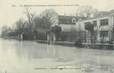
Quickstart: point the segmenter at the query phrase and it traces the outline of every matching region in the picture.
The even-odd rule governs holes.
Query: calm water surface
[[[75,65],[80,68],[84,65],[85,67],[85,64],[88,68],[88,65],[95,66],[93,67],[100,65],[107,66],[107,65],[112,68],[113,64],[114,66],[114,55],[113,50],[105,50],[87,49],[81,49],[73,47],[69,47],[54,45],[50,45],[38,43],[31,41],[22,41],[12,40],[4,39],[0,39],[0,73],[47,73],[47,72],[48,71],[48,73],[53,73],[53,72],[58,73],[78,73],[83,73],[83,71],[81,69],[77,70],[35,70],[35,69],[41,67],[39,68],[48,67],[55,67],[61,65]],[[92,73],[93,71],[91,72],[87,71],[87,73]],[[98,71],[100,70],[95,70]]]
[[[73,51],[74,49],[65,48],[60,46],[56,46],[52,45],[42,44],[30,41],[22,41],[12,40],[4,39],[0,39],[0,70],[1,72],[5,72],[5,71],[9,73],[31,73],[36,72],[33,70],[37,67],[41,67],[52,66],[62,64],[65,62],[67,63],[68,61],[70,61],[68,62],[73,61],[74,51]]]

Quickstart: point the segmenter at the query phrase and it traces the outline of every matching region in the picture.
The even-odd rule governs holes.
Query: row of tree
[[[61,34],[56,32],[60,31],[59,32],[61,31],[55,28],[56,26],[54,28],[50,28],[54,25],[57,25],[58,23],[58,14],[52,9],[48,9],[42,12],[41,14],[37,15],[31,13],[31,9],[30,8],[26,8],[25,10],[25,14],[27,18],[27,20],[23,19],[19,19],[17,22],[16,20],[15,27],[13,28],[6,27],[6,26],[2,28],[3,30],[2,29],[2,34],[3,38],[5,36],[14,36],[19,38],[28,39],[39,39],[43,40],[41,39],[45,40],[46,38],[46,33],[51,30],[52,31],[57,34]],[[73,16],[76,16],[84,18],[87,17],[85,18],[90,18],[94,16],[95,14],[99,13],[98,10],[95,9],[90,6],[81,6],[77,9],[77,13]]]
[[[26,12],[25,12],[27,19],[28,20],[22,19],[18,19],[20,20],[16,21],[15,26],[14,28],[6,27],[8,26],[3,26],[2,31],[2,37],[9,36],[7,37],[11,36],[9,37],[13,36],[14,38],[14,36],[18,38],[19,39],[26,39],[24,40],[28,39],[26,40],[39,39],[41,40],[42,39],[46,39],[46,31],[47,33],[50,29],[51,31],[51,26],[55,24],[56,26],[57,22],[57,14],[54,10],[50,9],[48,9],[44,11],[40,14],[36,16],[35,14],[30,13],[30,9],[28,8],[26,8]]]

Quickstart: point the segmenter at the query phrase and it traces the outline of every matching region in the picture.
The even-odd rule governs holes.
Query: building
[[[74,41],[79,38],[78,37],[76,26],[76,23],[79,19],[79,17],[72,16],[68,16],[60,15],[58,17],[58,24],[61,28],[62,32],[61,30],[61,41]]]
[[[100,42],[104,43],[112,41],[114,41],[114,37],[113,39],[114,33],[114,14],[109,14],[109,15],[98,17],[92,18],[85,20],[80,21],[77,23],[75,24],[79,26],[76,27],[81,29],[79,30],[84,30],[86,34],[86,39],[85,37],[86,43],[91,43],[91,39],[94,39],[95,43],[100,43]],[[94,26],[94,38],[91,38],[92,35],[90,34],[88,30],[85,29],[86,24],[89,24]]]
[[[59,15],[58,18],[58,25],[60,25],[62,29],[62,32],[68,32],[72,30],[76,30],[75,27],[74,28],[76,21],[77,23],[77,18],[73,16],[69,16]]]
[[[52,26],[51,25],[52,30],[51,30],[49,34],[48,32],[48,39],[47,37],[48,40],[51,39],[54,41],[56,40],[56,41],[60,40],[64,41],[62,40],[67,41],[69,40],[70,41],[72,37],[71,36],[71,31],[75,31],[76,30],[75,26],[76,18],[74,16],[70,16],[58,15],[55,21]],[[56,32],[56,33],[51,31],[53,30],[53,28],[55,28],[56,27],[60,27],[61,29],[61,33]],[[74,36],[73,36],[74,38],[76,37]],[[56,24],[55,25],[55,23],[56,23]],[[56,31],[57,31],[57,30],[56,29]],[[58,34],[57,35],[57,33],[58,33]]]
[[[76,16],[78,17],[74,16],[68,16],[62,15],[58,15],[58,17],[56,21],[56,25],[55,24],[51,26],[53,27],[57,25],[58,26],[62,27],[61,28],[61,34],[59,40],[64,41],[75,41],[79,39],[80,38],[84,38],[85,37],[84,32],[86,31],[82,30],[81,31],[82,27],[79,27],[78,29],[78,25],[81,26],[79,24],[75,24],[81,19],[86,19],[81,17]],[[53,35],[53,37],[57,40],[59,39],[55,38],[57,36]],[[82,26],[83,26],[83,25],[82,24]],[[54,34],[54,33],[53,32],[53,34]]]

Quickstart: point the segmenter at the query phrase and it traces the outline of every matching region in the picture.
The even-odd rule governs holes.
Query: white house
[[[100,17],[92,18],[85,20],[79,21],[77,24],[76,22],[77,28],[80,28],[80,30],[84,30],[84,31],[88,32],[85,28],[85,24],[87,23],[91,23],[89,24],[94,25],[94,33],[96,34],[94,34],[96,42],[105,42],[114,40],[113,37],[114,32],[113,34],[114,22],[114,14],[108,14],[110,15]],[[86,40],[89,40],[90,38],[88,34],[87,35]]]

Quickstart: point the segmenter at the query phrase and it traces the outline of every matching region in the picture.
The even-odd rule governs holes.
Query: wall
[[[60,24],[61,28],[62,28],[62,32],[67,32],[72,31],[76,31],[76,25],[74,24]]]

